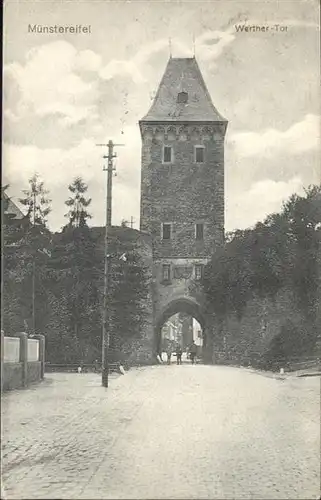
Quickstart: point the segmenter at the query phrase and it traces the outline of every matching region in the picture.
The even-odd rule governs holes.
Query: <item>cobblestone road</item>
[[[2,400],[2,473],[6,499],[92,499],[158,499],[316,499],[320,491],[319,377],[275,379],[237,368],[181,365],[133,369],[124,376],[112,379],[108,391],[100,386],[100,377],[93,374],[47,374],[47,380],[42,384],[26,390],[4,394]]]

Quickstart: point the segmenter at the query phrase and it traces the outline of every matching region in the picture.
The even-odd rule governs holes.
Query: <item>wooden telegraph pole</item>
[[[36,257],[35,252],[36,254],[35,236],[36,214],[36,194],[37,193],[33,192],[33,234],[32,238],[33,250],[32,248],[33,256],[32,281],[32,332],[34,336],[36,333]]]
[[[117,156],[114,152],[114,146],[125,146],[122,144],[114,144],[112,140],[109,140],[108,144],[97,144],[97,146],[107,146],[108,150],[108,155],[104,155],[103,158],[107,160],[107,168],[103,166],[103,171],[107,171],[106,214],[105,235],[104,254],[105,252],[104,261],[104,282],[103,303],[102,326],[102,386],[108,388],[109,368],[109,341],[110,337],[109,330],[109,318],[108,301],[110,256],[108,251],[109,233],[112,222],[112,178],[115,168],[113,165],[113,159]]]

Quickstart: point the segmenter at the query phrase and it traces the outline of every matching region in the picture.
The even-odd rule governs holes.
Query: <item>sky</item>
[[[133,217],[134,227],[139,228],[141,141],[138,122],[148,111],[167,63],[171,51],[173,57],[192,57],[194,52],[215,106],[229,122],[225,143],[225,218],[227,231],[250,227],[270,213],[280,210],[284,201],[293,193],[303,194],[306,187],[321,181],[320,163],[319,20],[319,0],[254,0],[170,1],[24,0],[6,0],[4,10],[4,52],[3,181],[10,184],[8,192],[15,202],[28,184],[28,180],[36,171],[44,181],[52,200],[52,211],[48,219],[51,230],[59,230],[66,222],[68,186],[76,176],[81,176],[88,185],[88,194],[92,199],[90,225],[105,225],[105,174],[103,170],[105,149],[95,145],[110,140],[125,145],[117,147],[116,175],[113,179],[113,225]],[[90,33],[45,34],[27,31],[29,25],[90,26]],[[238,25],[269,27],[267,31],[243,31],[235,29]]]

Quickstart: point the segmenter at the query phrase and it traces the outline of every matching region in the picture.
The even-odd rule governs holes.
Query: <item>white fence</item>
[[[28,339],[28,347],[27,358],[28,362],[32,362],[40,360],[39,359],[39,341],[35,339]]]
[[[18,363],[20,360],[20,338],[16,337],[4,337],[4,355],[3,362]]]
[[[4,343],[3,350],[4,348],[4,353],[3,361],[6,363],[18,363],[20,360],[20,337],[4,337]],[[27,361],[32,362],[39,361],[39,340],[33,339],[28,339],[27,350]]]
[[[38,335],[33,338],[28,338],[27,332],[19,332],[14,336],[5,336],[3,331],[1,331],[1,391],[16,389],[29,386],[32,382],[38,382],[44,378],[45,368],[45,337],[42,335]]]

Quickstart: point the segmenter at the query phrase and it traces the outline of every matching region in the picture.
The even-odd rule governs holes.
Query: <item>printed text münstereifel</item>
[[[47,34],[86,34],[84,33],[91,34],[91,25],[83,25],[79,24],[75,25],[48,25],[32,24],[28,24],[28,33]]]

